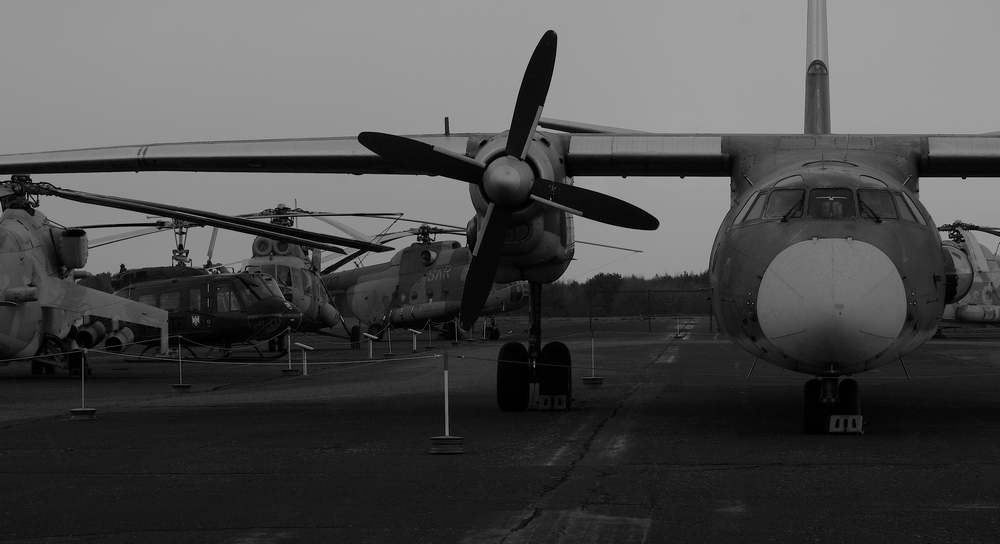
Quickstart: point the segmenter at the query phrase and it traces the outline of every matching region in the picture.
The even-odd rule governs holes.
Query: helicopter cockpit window
[[[810,192],[809,205],[809,217],[821,219],[850,219],[855,217],[854,195],[850,189],[834,189],[814,189]]]
[[[897,219],[898,217],[895,206],[893,202],[893,196],[890,192],[883,190],[860,189],[858,192],[859,206],[859,213],[860,217],[876,220],[887,219]]]
[[[802,217],[802,202],[805,192],[801,189],[779,189],[771,192],[766,205],[764,213],[764,219],[777,219],[786,220],[792,218]]]
[[[216,311],[220,313],[235,311],[241,310],[241,306],[238,299],[237,294],[233,291],[232,286],[227,283],[220,283],[216,285]]]
[[[249,276],[247,277],[239,277],[240,281],[245,287],[250,296],[257,300],[260,300],[274,296],[274,294],[270,292],[269,286],[266,284],[261,276]]]

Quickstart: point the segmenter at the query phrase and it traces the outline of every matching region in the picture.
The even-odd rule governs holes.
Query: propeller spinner
[[[554,68],[557,42],[555,31],[545,33],[533,52],[522,80],[503,154],[486,163],[406,137],[374,132],[363,132],[357,137],[360,143],[383,158],[434,175],[442,176],[480,186],[489,202],[467,276],[461,307],[462,328],[469,328],[478,317],[493,284],[513,210],[531,200],[577,215],[612,225],[641,230],[655,230],[659,223],[654,217],[638,207],[613,197],[564,183],[539,178],[526,160],[531,142],[531,137],[537,127],[549,88]]]

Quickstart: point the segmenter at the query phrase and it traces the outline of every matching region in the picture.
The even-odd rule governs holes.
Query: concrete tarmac
[[[357,351],[323,337],[295,339],[319,348],[309,355],[309,376],[282,376],[287,360],[248,365],[183,362],[181,370],[191,392],[177,394],[178,363],[91,354],[92,375],[82,380],[65,374],[33,376],[23,362],[0,368],[0,542],[435,542],[1000,542],[1000,338],[934,340],[899,363],[860,376],[865,435],[804,435],[801,431],[801,388],[808,377],[772,367],[753,358],[709,329],[707,318],[695,318],[677,338],[673,324],[597,322],[592,340],[587,320],[555,320],[545,323],[546,339],[566,342],[573,356],[573,410],[502,413],[495,407],[495,355],[503,341],[526,339],[520,324],[498,342],[421,342],[415,354],[408,339],[393,336],[394,357],[384,357],[386,341]],[[444,434],[443,351],[449,358],[450,434],[464,437],[462,455],[431,455],[431,437]],[[71,421],[70,409],[83,405],[97,409],[97,420]],[[588,390],[580,384],[594,365],[604,387]]]

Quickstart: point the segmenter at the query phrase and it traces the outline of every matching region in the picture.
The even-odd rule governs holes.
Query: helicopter
[[[31,358],[31,374],[53,374],[57,367],[83,370],[84,361],[76,355],[79,348],[92,348],[103,340],[108,349],[115,350],[131,339],[133,326],[154,331],[162,352],[166,351],[167,313],[159,308],[79,285],[74,280],[89,276],[81,270],[86,264],[88,255],[87,236],[85,230],[62,228],[36,209],[39,203],[17,183],[0,184],[2,211],[0,218],[0,262],[4,280],[0,294],[0,366],[17,359]],[[99,318],[107,319],[110,324],[110,330]]]
[[[947,233],[948,240],[943,241],[942,245],[952,258],[956,268],[955,301],[945,305],[940,327],[975,327],[1000,326],[1000,292],[996,289],[1000,281],[1000,266],[997,262],[997,255],[978,241],[972,231],[978,231],[1000,237],[1000,229],[980,226],[960,221],[938,226],[939,231]]]
[[[472,252],[455,240],[435,241],[435,234],[454,234],[465,230],[455,228],[443,229],[425,224],[398,234],[415,234],[418,241],[394,254],[388,262],[338,272],[324,270],[323,281],[330,293],[335,295],[338,305],[361,323],[351,329],[352,342],[360,338],[361,325],[366,325],[368,335],[380,338],[388,326],[419,329],[430,323],[442,324],[443,336],[454,337],[460,334],[452,320],[458,316]],[[484,315],[519,309],[527,303],[528,282],[516,281],[511,283],[493,285],[480,313]],[[500,339],[499,328],[488,325],[485,335],[492,340]],[[393,237],[380,238],[384,242]]]
[[[285,299],[276,281],[266,274],[221,272],[214,266],[204,269],[191,268],[184,244],[188,227],[206,225],[262,236],[285,243],[303,244],[343,254],[343,246],[379,252],[391,247],[330,235],[313,233],[275,224],[268,225],[209,212],[172,206],[168,208],[154,203],[57,188],[51,185],[33,183],[28,177],[19,177],[4,185],[13,193],[57,196],[65,199],[176,218],[170,223],[178,237],[178,243],[173,255],[174,266],[123,270],[113,278],[116,299],[134,301],[144,307],[153,307],[174,333],[169,341],[175,345],[188,340],[187,348],[193,342],[230,348],[233,343],[273,338],[299,326],[302,321],[302,313]],[[141,323],[136,328],[116,332],[106,345],[113,351],[120,351],[135,342],[150,349],[158,340],[151,324]],[[167,341],[164,336],[159,340],[164,352]],[[166,227],[166,223],[156,225],[154,231]],[[71,232],[85,233],[81,228]]]

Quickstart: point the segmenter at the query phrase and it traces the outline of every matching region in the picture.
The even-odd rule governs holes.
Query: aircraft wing
[[[155,327],[161,329],[166,326],[168,314],[166,310],[161,309],[66,281],[53,278],[44,278],[42,282],[43,288],[39,290],[39,303],[44,307],[57,308],[71,314],[77,314],[81,317],[86,314],[112,319],[116,318],[121,321]]]
[[[174,143],[0,155],[0,175],[150,171],[385,174],[427,174],[421,171],[391,162],[370,151],[359,143],[356,137],[330,138]],[[553,134],[546,137],[563,139],[568,153],[569,167],[580,175],[692,175],[729,176],[729,157],[722,152],[723,137],[717,136],[644,135],[628,133],[617,135],[592,134],[584,135]],[[407,137],[459,155],[474,156],[482,141],[491,138],[492,134],[455,134],[451,135],[420,135]]]
[[[663,134],[598,132],[569,134],[545,133],[546,138],[560,141],[566,152],[566,170],[570,176],[694,176],[731,177],[736,159],[759,152],[778,150],[829,148],[860,151],[892,149],[902,156],[919,157],[919,175],[935,177],[1000,176],[1000,135],[836,135],[770,134]],[[151,171],[382,174],[428,174],[382,158],[359,143],[356,137],[170,143],[0,155],[0,175]],[[406,137],[456,154],[473,157],[483,141],[495,135],[477,134],[421,135]]]

